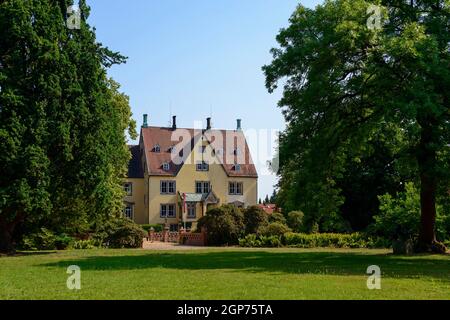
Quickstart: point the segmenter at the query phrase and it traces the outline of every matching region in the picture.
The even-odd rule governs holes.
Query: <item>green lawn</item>
[[[425,256],[405,257],[393,256],[382,250],[292,249],[248,249],[231,248],[185,251],[98,250],[54,252],[50,253],[43,252],[12,257],[0,257],[0,299],[450,299],[450,256]],[[382,272],[382,290],[368,290],[366,286],[367,277],[365,273],[368,265],[380,265]],[[66,288],[66,270],[69,265],[78,265],[81,269],[81,291],[71,291]]]

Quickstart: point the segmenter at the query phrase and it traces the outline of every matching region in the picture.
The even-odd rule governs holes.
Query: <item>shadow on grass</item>
[[[77,265],[83,270],[130,270],[160,268],[182,270],[211,270],[226,269],[235,271],[307,274],[357,275],[365,275],[368,265],[379,265],[383,275],[396,278],[414,278],[426,276],[441,280],[450,282],[450,256],[430,256],[402,257],[384,254],[367,255],[362,253],[344,252],[276,252],[270,251],[212,252],[190,252],[183,253],[178,252],[170,253],[155,253],[139,255],[105,256],[91,256],[83,258],[68,260],[42,265],[46,267],[66,267],[70,265]]]

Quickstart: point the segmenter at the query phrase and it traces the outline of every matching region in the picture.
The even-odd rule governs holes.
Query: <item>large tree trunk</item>
[[[422,128],[421,135],[421,140],[419,146],[418,161],[421,185],[420,190],[421,218],[421,222],[419,238],[417,248],[417,252],[428,252],[445,253],[446,249],[442,244],[437,243],[435,233],[436,211],[436,196],[438,181],[436,172],[437,162],[437,156],[436,151],[433,146],[434,138],[434,131],[433,120],[428,118],[420,123]]]
[[[13,239],[13,232],[14,230],[11,225],[3,224],[5,223],[0,223],[0,253],[6,253],[8,254],[14,252]]]

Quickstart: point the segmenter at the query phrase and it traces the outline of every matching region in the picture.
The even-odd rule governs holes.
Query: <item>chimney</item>
[[[207,119],[207,125],[206,130],[211,130],[211,119],[209,116]]]
[[[241,123],[242,125],[242,120],[241,119],[237,119],[237,129],[235,130],[240,131],[242,130],[242,126]]]
[[[172,129],[175,130],[177,129],[176,118],[176,116],[173,116],[172,119]]]
[[[149,115],[145,114],[143,116],[143,123],[142,127],[145,128],[149,127],[148,126],[148,121],[147,123],[148,116]]]

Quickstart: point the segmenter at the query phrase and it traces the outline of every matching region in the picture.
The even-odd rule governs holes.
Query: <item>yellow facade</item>
[[[257,204],[257,177],[232,177],[228,175],[223,166],[217,159],[208,159],[209,167],[209,171],[197,171],[196,163],[205,157],[204,154],[212,154],[207,152],[204,153],[199,150],[202,145],[205,145],[208,152],[209,145],[200,139],[194,147],[183,165],[176,175],[172,176],[161,176],[149,174],[146,164],[143,162],[143,178],[139,179],[128,179],[125,181],[133,183],[133,192],[131,196],[125,198],[126,205],[133,204],[133,218],[136,223],[141,224],[165,224],[174,226],[178,226],[182,221],[187,222],[191,222],[195,227],[195,222],[204,215],[211,206],[219,206],[223,204],[236,203],[241,203],[245,207]],[[196,194],[196,182],[209,182],[210,188],[215,197],[218,201],[214,204],[208,205],[203,202],[199,202],[195,203],[196,218],[188,218],[185,213],[183,218],[183,213],[182,202],[180,195],[185,194]],[[171,181],[175,182],[175,194],[161,194],[161,181]],[[173,204],[175,208],[175,217],[171,218],[161,217],[161,205]],[[237,182],[242,184],[242,195],[233,195],[229,194],[229,182]],[[146,157],[142,157],[142,161],[146,162]],[[143,143],[141,138],[141,149]]]

